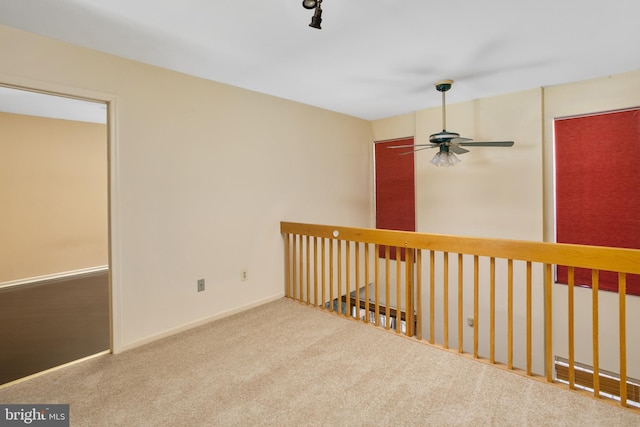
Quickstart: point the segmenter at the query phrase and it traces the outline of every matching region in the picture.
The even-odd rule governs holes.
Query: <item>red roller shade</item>
[[[556,202],[556,220],[557,242],[640,249],[640,109],[555,120]],[[599,289],[617,291],[617,274],[610,272],[600,272]],[[627,279],[627,293],[640,295],[640,277],[630,274]],[[576,268],[575,284],[591,286],[591,272]],[[558,268],[558,282],[567,283],[567,268]]]
[[[415,231],[415,194],[414,171],[414,153],[400,155],[413,149],[409,148],[388,149],[392,146],[413,144],[413,138],[375,143],[375,174],[376,196],[376,228],[396,230]],[[392,247],[391,256],[395,260],[395,252]],[[384,251],[381,249],[381,256],[384,257]]]

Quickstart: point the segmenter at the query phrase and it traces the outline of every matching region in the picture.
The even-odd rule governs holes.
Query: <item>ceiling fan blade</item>
[[[448,150],[456,154],[463,154],[469,152],[469,150],[463,148],[458,146],[459,145],[451,145]]]
[[[405,155],[412,154],[418,151],[424,150],[427,149],[434,148],[438,145],[433,145],[435,146],[429,146],[418,148],[414,150],[401,153],[398,155]],[[390,148],[392,148],[391,146]]]
[[[439,144],[436,144],[431,143],[427,144],[418,144],[404,145],[392,146],[386,147],[391,149],[400,148],[418,147],[433,148],[439,146]]]
[[[456,144],[462,142],[474,141],[470,138],[458,137],[452,139],[451,138],[450,142]]]
[[[475,142],[462,142],[458,143],[458,145],[463,146],[475,146],[496,147],[509,147],[513,146],[514,142],[512,141],[503,141],[481,142],[477,142],[473,141]]]

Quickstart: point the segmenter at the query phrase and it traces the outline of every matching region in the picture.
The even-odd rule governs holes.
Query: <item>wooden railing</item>
[[[584,359],[590,359],[588,388],[598,399],[604,395],[619,400],[622,406],[635,405],[638,396],[628,396],[628,390],[636,390],[627,375],[629,359],[635,372],[640,368],[640,350],[627,348],[627,303],[639,304],[638,297],[626,295],[627,275],[640,275],[640,250],[510,240],[438,235],[423,233],[281,222],[285,251],[285,296],[302,303],[343,316],[375,325],[447,349],[471,355],[475,358],[532,376],[542,376],[549,382],[565,381],[573,390],[585,384],[576,379],[576,366],[583,366]],[[585,308],[576,304],[575,268],[591,269],[591,289],[580,288],[580,292],[590,292],[591,325],[576,324],[576,308],[583,312]],[[599,271],[617,272],[618,284],[615,312],[600,310]],[[558,358],[568,361],[561,375],[555,375],[554,343],[567,353]],[[604,373],[615,378],[618,390],[601,392],[600,383]],[[555,284],[555,266],[568,266],[567,286]],[[601,337],[600,326],[606,316],[617,323],[617,331],[607,330]],[[613,335],[617,344],[600,348],[603,336],[609,341]],[[565,307],[554,306],[554,297],[566,299]],[[606,354],[608,366],[601,371],[600,354]],[[590,327],[591,334],[577,334],[577,325],[581,332]]]

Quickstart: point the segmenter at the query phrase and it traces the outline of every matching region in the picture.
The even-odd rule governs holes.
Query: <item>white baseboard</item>
[[[117,349],[114,349],[114,354],[118,354],[141,346],[176,334],[208,323],[217,320],[272,302],[280,299],[284,297],[284,293],[280,293],[257,301],[216,314],[186,324],[148,337],[123,346]]]

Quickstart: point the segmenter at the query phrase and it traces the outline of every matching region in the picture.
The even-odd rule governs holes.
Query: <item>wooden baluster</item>
[[[329,311],[332,312],[334,311],[333,307],[334,295],[334,290],[333,292],[334,284],[334,239],[329,239],[329,298]]]
[[[417,272],[416,275],[416,328],[416,335],[418,340],[422,340],[422,303],[423,305],[422,296],[422,250],[417,248],[416,257]]]
[[[495,258],[490,256],[490,363],[495,364]]]
[[[474,339],[473,350],[474,358],[478,358],[478,345],[479,325],[478,327],[479,319],[479,257],[476,255],[474,255]]]
[[[526,369],[527,375],[532,376],[532,263],[527,260],[526,267]]]
[[[568,267],[568,345],[569,365],[568,369],[569,385],[570,389],[575,389],[575,344],[574,299],[575,267]]]
[[[292,290],[292,299],[297,300],[297,288],[296,284],[297,280],[297,242],[300,235],[293,235],[292,252],[292,284],[291,282]]]
[[[313,267],[314,271],[314,306],[317,307],[318,305],[318,237],[315,235],[313,239],[314,243],[314,263]]]
[[[290,262],[291,264],[290,279],[291,277],[291,287],[290,294],[292,299],[296,300],[297,288],[297,275],[296,277],[297,271],[297,235],[292,235],[291,256]]]
[[[370,264],[370,257],[369,244],[365,242],[364,247],[365,251],[364,255],[365,259],[365,307],[366,307],[365,311],[365,315],[363,320],[365,323],[369,323],[369,317],[370,299],[369,288],[370,274],[369,270]]]
[[[311,284],[310,275],[311,274],[310,267],[310,237],[308,234],[306,237],[306,305],[310,305],[310,282]]]
[[[459,252],[458,257],[458,352],[463,354],[463,254]]]
[[[429,342],[434,345],[435,339],[435,252],[430,250],[430,314],[430,335]]]
[[[346,306],[345,317],[351,317],[351,300],[350,293],[351,295],[350,284],[351,257],[350,253],[351,241],[345,241],[346,247],[345,260],[346,264],[345,275],[345,283],[346,290],[345,292]]]
[[[321,244],[321,289],[322,301],[321,305],[322,309],[326,309],[325,303],[326,305],[326,245],[325,243],[326,239],[322,237]]]
[[[387,245],[385,248],[385,329],[390,330],[390,246]]]
[[[508,258],[508,369],[513,369],[513,260]]]
[[[338,314],[343,314],[342,289],[342,241],[337,239],[337,288]]]
[[[360,307],[361,307],[359,295],[360,295],[360,243],[356,241],[355,246],[355,308],[355,317],[359,320],[360,312]]]
[[[449,273],[449,261],[448,252],[444,252],[443,255],[443,329],[443,345],[445,349],[449,349],[448,340],[449,335],[448,318],[448,297],[449,289],[448,291]]]
[[[621,405],[626,407],[628,406],[627,399],[627,377],[626,346],[626,273],[618,273],[618,279],[619,287],[618,291],[619,295],[619,330],[620,348],[619,352],[620,360],[620,399]]]
[[[401,248],[397,247],[395,248],[396,260],[396,320],[395,318],[396,333],[401,333]],[[387,309],[389,313],[390,309],[388,302],[387,302]]]
[[[285,297],[291,298],[291,292],[290,285],[291,287],[290,266],[290,234],[286,233],[284,237],[285,237],[285,291]]]
[[[413,260],[414,256],[414,250],[407,248],[406,250],[405,266],[406,264],[405,273],[405,301],[405,335],[410,336],[415,335],[414,318],[415,320],[414,309],[414,264]]]
[[[380,250],[378,243],[375,246],[375,256],[374,260],[375,270],[375,283],[374,287],[375,299],[375,325],[380,327],[380,316],[379,293],[379,263],[380,265],[379,258],[379,248]]]
[[[599,398],[600,394],[599,367],[599,336],[598,319],[599,311],[598,302],[599,274],[599,270],[592,269],[592,316],[593,324],[592,322],[593,342],[593,381],[594,397]]]
[[[303,288],[304,282],[303,278],[304,270],[304,255],[303,257],[304,249],[304,240],[302,234],[299,237],[299,251],[298,255],[299,265],[299,276],[298,280],[299,290],[299,296],[298,301],[303,302],[304,300],[304,295]]]
[[[545,279],[544,281],[545,291],[545,360],[546,380],[553,383],[553,373],[552,330],[553,332],[552,323],[552,264],[545,264]]]

